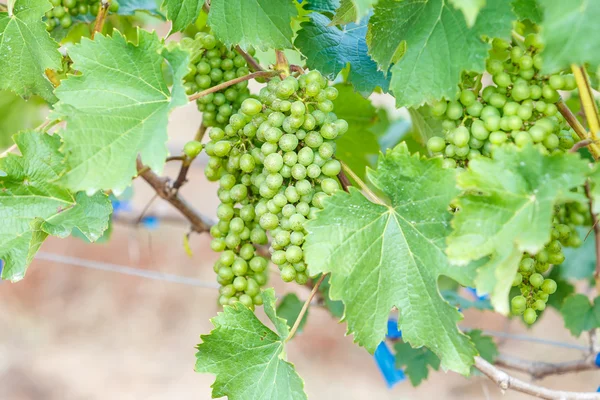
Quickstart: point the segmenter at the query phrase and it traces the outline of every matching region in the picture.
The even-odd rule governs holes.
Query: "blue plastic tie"
[[[157,217],[153,216],[146,216],[141,221],[144,227],[149,230],[153,230],[158,228],[159,224],[159,220]]]
[[[385,342],[381,342],[378,346],[374,354],[375,361],[385,380],[388,388],[392,388],[396,384],[405,380],[406,378],[404,372],[400,369],[396,368],[395,363],[395,358]]]
[[[390,318],[387,323],[387,338],[392,339],[398,339],[402,337],[402,334],[400,330],[398,330],[398,323],[396,319]]]
[[[128,212],[126,211],[131,211],[132,209],[130,201],[125,200],[123,201],[116,199],[118,200],[113,200],[111,201],[113,208],[113,214],[117,215],[116,214],[123,211]]]
[[[471,293],[474,298],[478,300],[485,300],[489,299],[489,296],[487,294],[480,296],[478,295],[476,290],[475,288],[467,287],[467,291]]]
[[[596,356],[595,361],[595,365],[600,368],[600,354],[599,352]]]

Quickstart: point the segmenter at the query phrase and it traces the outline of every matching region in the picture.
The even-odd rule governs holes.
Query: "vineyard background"
[[[217,313],[217,289],[159,281],[78,267],[61,262],[43,260],[53,255],[110,263],[194,278],[215,286],[212,264],[218,255],[209,249],[210,235],[192,235],[190,241],[193,258],[188,258],[181,245],[188,225],[170,222],[182,218],[168,204],[156,199],[147,214],[162,217],[159,227],[152,231],[129,224],[115,223],[110,243],[89,246],[77,238],[47,240],[28,272],[27,279],[17,284],[0,283],[0,399],[19,400],[95,400],[112,398],[122,400],[209,399],[213,375],[193,373],[194,357],[193,344],[199,342],[198,336],[211,330],[209,319]],[[524,399],[529,397],[516,392],[501,393],[494,383],[483,377],[467,380],[454,373],[436,372],[416,390],[406,380],[389,391],[371,355],[351,342],[353,337],[344,337],[345,325],[337,323],[325,310],[312,307],[304,332],[288,344],[287,354],[304,380],[308,397],[313,400],[338,399],[395,399]],[[508,325],[500,315],[467,310],[462,326],[525,335],[572,344],[586,345],[586,335],[577,341],[569,335],[556,311],[551,308],[530,331],[517,319]],[[217,204],[216,185],[205,180],[202,169],[205,158],[199,157],[189,175],[190,183],[181,190],[198,211],[213,219]],[[527,354],[528,360],[563,361],[578,358],[582,351],[517,340],[499,340],[499,351],[509,355]],[[177,154],[199,125],[200,116],[194,104],[176,110],[171,116],[169,130],[171,154]],[[555,389],[594,391],[600,383],[600,372],[586,372],[564,376],[551,376],[540,382],[544,386]],[[142,180],[135,180],[131,211],[120,216],[131,221],[136,219],[154,193]],[[283,283],[274,275],[271,281],[279,295],[294,290],[302,300],[309,294],[296,285]],[[170,163],[164,173],[174,177],[180,166]],[[390,103],[380,97],[377,102]],[[527,380],[527,376],[514,373]]]

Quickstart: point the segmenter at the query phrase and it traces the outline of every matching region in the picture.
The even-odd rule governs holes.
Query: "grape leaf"
[[[341,3],[339,7],[336,11],[334,16],[332,20],[332,25],[345,25],[357,21],[356,9],[355,9],[354,5],[351,0],[341,0]]]
[[[472,27],[476,20],[477,16],[479,12],[486,4],[486,0],[450,0],[450,2],[456,9],[461,10],[464,15],[466,22],[468,27]]]
[[[441,120],[431,115],[429,105],[425,105],[418,108],[408,108],[412,123],[419,143],[425,145],[430,138],[434,136],[439,136],[443,135],[442,124]]]
[[[296,372],[292,364],[284,360],[284,342],[289,331],[285,320],[274,315],[275,297],[273,289],[267,289],[262,294],[267,314],[279,333],[274,332],[263,324],[252,311],[239,302],[231,306],[224,306],[224,310],[211,320],[215,328],[210,334],[201,336],[202,343],[198,345],[197,360],[195,370],[202,373],[212,373],[216,375],[212,395],[215,398],[227,396],[229,400],[278,400],[282,399],[299,400],[307,399],[303,389],[303,382]]]
[[[325,306],[334,317],[338,318],[342,318],[344,314],[344,306],[342,301],[336,300],[332,300],[329,294],[330,289],[330,285],[329,280],[331,276],[327,275],[320,285],[319,290],[322,293]]]
[[[305,302],[300,301],[297,295],[293,293],[287,293],[283,298],[277,307],[277,315],[282,318],[286,320],[289,327],[292,327],[296,321]],[[300,333],[302,331],[305,324],[308,316],[308,308],[297,329],[297,333]]]
[[[571,64],[582,64],[589,63],[594,69],[600,65],[600,54],[596,51],[595,40],[582,40],[582,38],[596,38],[600,33],[600,28],[597,22],[600,18],[600,2],[585,0],[572,0],[568,1],[556,0],[544,0],[544,20],[541,25],[541,33],[545,46],[542,54],[544,58],[543,74],[557,72],[562,69],[569,68]]]
[[[0,11],[0,72],[0,89],[9,89],[26,98],[37,93],[50,103],[56,102],[52,85],[45,75],[45,69],[60,70],[62,57],[58,51],[58,44],[51,39],[42,20],[44,13],[53,7],[47,0],[15,0],[12,14]]]
[[[325,209],[319,212],[316,219],[307,224],[308,235],[304,247],[310,274],[331,273],[330,298],[344,301],[348,332],[354,334],[356,341],[372,353],[386,335],[388,315],[394,305],[400,310],[399,326],[405,340],[415,347],[427,346],[440,357],[444,368],[467,374],[475,353],[474,347],[455,325],[462,315],[440,296],[437,283],[439,275],[446,275],[466,286],[474,272],[471,268],[451,268],[444,252],[446,236],[450,233],[448,204],[459,193],[455,186],[455,170],[442,169],[440,158],[425,160],[418,155],[410,156],[406,144],[402,143],[379,158],[377,171],[369,171],[368,176],[375,187],[391,199],[391,205],[376,204],[369,201],[356,189],[351,187],[349,194],[340,191],[330,198]]]
[[[145,11],[153,15],[161,15],[159,9],[157,0],[120,0],[118,14],[121,15],[134,15],[136,11]]]
[[[596,265],[595,244],[595,232],[587,227],[579,227],[577,230],[580,237],[583,238],[587,237],[579,248],[566,247],[562,249],[565,256],[565,260],[560,267],[560,276],[565,279],[588,279],[592,277],[594,273]],[[555,296],[554,295],[549,297],[551,298]]]
[[[469,300],[459,295],[456,291],[450,290],[443,290],[442,294],[446,301],[447,301],[452,305],[462,310],[473,308],[479,310],[493,310],[489,299],[478,299],[474,301]]]
[[[212,0],[208,19],[208,23],[218,38],[228,46],[239,44],[241,48],[246,49],[251,46],[262,49],[272,48],[277,49],[292,48],[291,40],[293,33],[291,25],[291,19],[297,16],[297,10],[290,0]]]
[[[444,97],[451,98],[455,95],[462,70],[483,72],[490,45],[481,40],[483,36],[510,38],[512,15],[510,3],[506,1],[489,2],[480,12],[472,28],[468,28],[461,12],[450,5],[444,0],[408,0],[404,1],[388,0],[380,0],[376,6],[374,15],[370,19],[367,40],[370,54],[383,71],[387,71],[392,63],[390,89],[395,93],[397,106],[415,106]]]
[[[201,11],[205,0],[164,0],[161,7],[166,10],[167,19],[172,21],[171,33],[175,32],[182,31],[197,19]]]
[[[74,194],[54,183],[62,170],[63,155],[59,152],[60,138],[32,131],[15,134],[15,141],[23,156],[12,154],[0,159],[0,170],[8,174],[0,179],[0,213],[3,222],[0,226],[0,258],[6,262],[2,272],[2,278],[17,281],[23,278],[29,265],[42,243],[48,235],[67,237],[74,228],[78,228],[91,242],[101,237],[107,227],[112,208],[107,196],[99,193],[90,198],[83,192]]]
[[[513,146],[505,146],[494,152],[493,159],[483,158],[472,160],[467,171],[458,176],[458,186],[466,192],[456,201],[459,208],[452,221],[453,231],[448,240],[447,253],[452,261],[462,264],[491,255],[490,261],[480,269],[476,283],[478,291],[491,294],[491,303],[498,312],[506,314],[508,310],[508,294],[522,254],[526,251],[535,255],[550,239],[553,210],[554,205],[561,201],[583,201],[581,195],[568,191],[584,182],[589,171],[586,161],[574,154],[543,155],[531,145],[520,150]]]
[[[359,177],[364,178],[366,174],[366,167],[371,166],[379,151],[379,147],[377,139],[375,135],[370,129],[378,119],[377,110],[370,101],[354,91],[350,85],[343,84],[339,84],[335,86],[338,90],[339,94],[334,103],[335,112],[338,117],[346,120],[349,125],[349,130],[336,141],[337,150],[336,151],[337,156],[349,166]]]
[[[528,19],[534,23],[538,24],[542,21],[543,11],[536,0],[514,0],[512,4],[515,15],[520,19]]]
[[[340,6],[340,0],[308,0],[305,9],[309,10],[321,12],[328,12],[333,14]],[[341,2],[345,1],[347,0],[343,0]]]
[[[13,143],[12,135],[22,130],[33,129],[43,121],[42,116],[42,112],[45,108],[44,106],[45,102],[39,98],[32,98],[26,101],[19,96],[10,91],[6,90],[0,92],[0,149],[8,147]]]
[[[165,51],[155,33],[139,30],[139,46],[130,43],[116,30],[111,38],[96,34],[94,41],[83,39],[81,43],[72,47],[69,53],[74,62],[73,68],[80,71],[82,75],[71,75],[57,88],[56,93],[60,101],[56,106],[56,113],[67,121],[67,130],[63,133],[64,145],[62,151],[67,154],[67,171],[61,178],[62,183],[72,189],[93,192],[99,189],[111,189],[117,193],[122,192],[136,173],[136,159],[139,152],[146,165],[160,173],[167,155],[167,125],[169,112],[177,106],[188,103],[181,80],[187,72],[188,53],[179,49]],[[170,93],[162,71],[163,57],[167,58],[173,71],[174,84]]]
[[[600,328],[600,297],[596,297],[592,305],[589,300],[585,295],[580,294],[576,294],[567,298],[566,298],[561,309],[561,313],[565,323],[565,327],[575,336],[579,337],[582,332],[596,328]]]
[[[370,93],[377,87],[381,87],[383,91],[388,91],[389,82],[382,71],[378,71],[376,63],[367,54],[366,36],[367,30],[367,19],[358,25],[352,23],[344,26],[340,29],[330,25],[331,21],[323,15],[314,12],[310,17],[310,21],[303,23],[294,43],[307,59],[307,66],[312,69],[317,69],[330,79],[334,79],[340,71],[350,64],[349,81],[357,91]]]
[[[409,378],[411,384],[415,387],[428,378],[430,368],[435,370],[439,370],[440,360],[435,354],[426,347],[416,348],[412,348],[407,342],[397,342],[394,346],[396,354],[396,366],[399,368],[403,368],[404,372]]]
[[[559,310],[561,309],[565,299],[575,293],[575,287],[567,280],[563,276],[563,272],[566,268],[562,265],[553,267],[551,272],[548,276],[549,279],[553,279],[557,285],[557,291],[548,297],[547,305],[556,309]]]
[[[474,344],[480,356],[488,362],[493,363],[498,355],[498,350],[496,345],[491,336],[483,335],[481,330],[474,329],[466,333]]]
[[[361,19],[369,15],[374,6],[377,4],[378,0],[351,0],[353,4],[355,9],[356,19],[356,23],[360,22]]]

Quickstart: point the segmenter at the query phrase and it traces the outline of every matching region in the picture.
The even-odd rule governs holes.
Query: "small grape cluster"
[[[46,30],[51,31],[58,27],[69,28],[73,22],[73,17],[90,14],[96,16],[98,13],[101,6],[101,0],[49,0],[53,7],[53,8],[45,13],[46,21]],[[109,12],[116,13],[119,8],[119,4],[116,0],[112,0],[109,7]]]
[[[570,74],[541,75],[542,59],[539,53],[542,47],[537,35],[531,34],[526,37],[523,43],[513,41],[512,43],[497,38],[492,41],[493,47],[485,69],[492,75],[494,84],[481,89],[481,75],[476,79],[472,79],[472,74],[463,75],[462,90],[450,101],[441,100],[431,103],[431,114],[441,119],[445,137],[431,137],[427,143],[428,150],[435,155],[444,155],[444,167],[466,166],[468,160],[481,155],[490,156],[493,147],[511,142],[520,147],[532,142],[544,152],[564,151],[570,148],[578,139],[558,110],[556,103],[561,99],[558,90],[572,90],[576,88],[575,78]]]
[[[589,219],[586,215],[585,204],[575,202],[556,206],[555,210],[550,242],[536,255],[524,254],[519,265],[519,269],[512,284],[520,289],[521,294],[512,298],[511,303],[512,313],[518,315],[523,314],[524,321],[528,324],[533,324],[537,318],[537,312],[544,311],[549,296],[555,292],[557,288],[556,282],[551,279],[544,279],[542,274],[548,271],[551,265],[559,265],[564,261],[565,257],[562,251],[563,247],[579,247],[582,243],[575,226],[589,224]]]
[[[308,281],[302,246],[305,238],[305,222],[315,217],[315,213],[324,206],[324,199],[341,188],[336,178],[341,170],[341,163],[334,159],[335,139],[348,131],[348,124],[333,113],[333,102],[338,93],[318,71],[312,71],[299,77],[274,78],[260,91],[259,100],[250,97],[242,103],[239,112],[233,114],[224,129],[213,127],[209,132],[210,141],[206,146],[206,152],[210,157],[205,173],[209,180],[219,181],[218,196],[222,203],[217,210],[219,221],[211,231],[213,236],[212,249],[224,252],[215,265],[219,281],[222,285],[220,303],[225,304],[238,300],[249,306],[260,304],[260,296],[254,296],[258,289],[252,282],[262,285],[266,280],[267,259],[255,255],[256,247],[268,244],[268,235],[272,238],[271,259],[280,269],[282,280],[304,284]]]
[[[191,94],[216,86],[221,83],[245,76],[250,73],[244,58],[218,41],[213,35],[205,32],[199,32],[194,40],[198,42],[203,50],[192,61],[190,65],[190,71],[185,78],[186,93]],[[230,117],[238,111],[241,104],[246,98],[251,97],[248,88],[248,81],[242,81],[223,90],[203,96],[197,100],[198,109],[203,113],[203,122],[205,126],[212,126],[225,127]],[[254,55],[254,50],[250,49],[249,54]]]

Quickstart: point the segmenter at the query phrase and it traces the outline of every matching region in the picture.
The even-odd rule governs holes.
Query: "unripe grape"
[[[536,311],[532,308],[527,308],[524,313],[523,316],[524,322],[530,325],[531,325],[536,322],[537,316]]]

